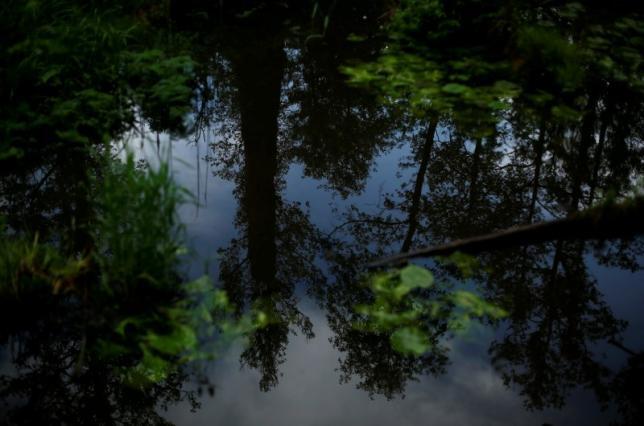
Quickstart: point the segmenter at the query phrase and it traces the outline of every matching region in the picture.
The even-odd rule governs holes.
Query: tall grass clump
[[[102,286],[106,291],[123,297],[144,296],[146,292],[157,290],[169,291],[177,286],[179,262],[179,255],[185,251],[183,245],[183,228],[177,217],[177,207],[186,201],[189,194],[173,182],[167,163],[163,163],[155,170],[148,168],[144,170],[137,169],[132,155],[128,155],[124,163],[114,162],[110,164],[97,200],[98,217],[95,239],[97,245],[95,257],[98,267],[102,272],[101,277]]]

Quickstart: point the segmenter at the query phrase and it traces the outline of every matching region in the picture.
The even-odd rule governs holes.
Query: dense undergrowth
[[[87,357],[97,357],[123,371],[124,379],[136,385],[161,380],[185,362],[214,357],[234,338],[243,336],[266,322],[266,316],[259,311],[239,318],[233,316],[233,308],[223,291],[217,289],[207,277],[186,282],[181,273],[181,262],[185,252],[182,228],[176,217],[177,208],[185,199],[185,195],[173,182],[167,166],[163,165],[157,170],[139,170],[129,155],[125,163],[115,162],[103,171],[103,181],[97,186],[93,227],[89,230],[92,247],[84,252],[65,254],[55,241],[40,241],[38,235],[20,235],[5,227],[0,245],[0,302],[5,322],[4,332],[11,334],[11,323],[39,303],[42,308],[31,313],[43,321],[51,321],[50,315],[60,315],[62,306],[66,327],[85,336],[86,348],[77,354],[79,364]]]
[[[233,318],[233,309],[224,292],[216,289],[207,277],[188,282],[182,269],[185,251],[182,226],[177,219],[177,207],[190,196],[175,185],[167,165],[163,164],[156,170],[138,168],[130,155],[124,163],[112,154],[111,144],[127,132],[148,128],[154,131],[185,132],[185,118],[191,107],[193,63],[183,48],[186,38],[170,30],[168,2],[149,1],[8,0],[0,5],[0,49],[5,53],[0,60],[0,160],[4,172],[32,173],[32,178],[55,172],[60,166],[55,163],[61,154],[80,161],[73,161],[75,179],[66,190],[81,197],[71,201],[73,214],[46,226],[8,216],[3,218],[0,242],[0,299],[3,320],[2,341],[21,335],[14,327],[40,321],[61,325],[60,333],[79,337],[83,346],[69,354],[80,367],[94,357],[121,371],[123,380],[136,384],[160,381],[186,361],[215,356],[222,343],[259,327],[266,319],[257,313]],[[54,200],[50,216],[68,210],[67,200]],[[34,157],[40,158],[42,166],[31,167]],[[208,344],[217,339],[217,347]]]
[[[42,1],[8,0],[0,6],[0,26],[4,34],[0,39],[0,49],[5,52],[0,60],[0,70],[3,83],[0,89],[0,126],[2,133],[0,141],[0,158],[15,157],[28,152],[56,148],[63,144],[97,144],[110,142],[124,132],[142,125],[142,116],[156,130],[181,130],[185,114],[189,111],[191,94],[190,77],[192,62],[182,51],[181,37],[167,30],[167,16],[162,2],[146,0],[112,2],[97,0],[88,1],[66,0]]]

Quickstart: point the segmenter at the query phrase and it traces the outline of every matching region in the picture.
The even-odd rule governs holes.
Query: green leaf
[[[400,275],[402,284],[410,289],[421,288],[426,288],[430,287],[433,283],[433,276],[430,271],[424,268],[414,265],[410,265],[401,270]]]
[[[390,342],[393,348],[397,351],[404,354],[416,356],[420,356],[429,350],[430,345],[429,341],[425,333],[415,327],[405,327],[399,329],[390,336]]]

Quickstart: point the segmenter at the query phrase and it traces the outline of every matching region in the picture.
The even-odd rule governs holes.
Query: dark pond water
[[[499,121],[496,136],[471,141],[449,122],[440,122],[431,138],[427,138],[429,122],[384,105],[368,92],[348,86],[338,67],[353,58],[368,59],[373,52],[363,45],[357,48],[340,35],[323,43],[283,31],[243,29],[203,44],[191,123],[198,129],[184,138],[148,132],[144,138],[133,134],[124,144],[154,168],[160,158],[169,159],[175,181],[195,195],[195,201],[180,208],[190,247],[188,274],[196,278],[206,272],[225,289],[236,304],[248,307],[265,292],[272,292],[282,322],[252,335],[249,346],[234,345],[198,375],[188,375],[151,393],[142,404],[174,424],[279,425],[504,424],[603,425],[638,414],[642,402],[644,305],[643,238],[602,241],[561,240],[481,253],[477,256],[483,271],[464,281],[455,269],[431,261],[420,261],[435,272],[437,292],[465,286],[502,305],[510,315],[496,324],[476,324],[464,335],[436,329],[436,345],[422,357],[406,357],[391,349],[388,338],[354,330],[354,306],[369,297],[356,280],[369,261],[412,248],[442,243],[516,225],[556,218],[594,204],[608,187],[630,188],[642,177],[641,138],[635,131],[622,136],[623,145],[609,143],[619,137],[619,121],[610,126],[604,151],[597,150],[599,135],[585,160],[598,170],[579,179],[565,154],[545,146],[534,161],[539,132],[516,134],[514,116]],[[0,359],[0,373],[25,379],[12,395],[2,394],[9,408],[41,393],[61,394],[46,410],[72,404],[86,392],[96,398],[112,398],[109,387],[96,397],[96,382],[79,383],[73,398],[60,389],[63,372],[29,369],[29,362],[16,369],[7,344]],[[131,415],[143,424],[155,416],[147,409],[138,412],[135,403]],[[56,338],[47,343],[56,352]]]
[[[618,417],[614,407],[602,411],[591,382],[604,367],[609,375],[622,371],[630,354],[607,342],[613,334],[602,329],[605,321],[621,320],[628,321],[620,335],[625,348],[636,351],[642,348],[644,273],[600,264],[588,245],[583,252],[576,251],[567,261],[575,262],[576,275],[557,278],[557,286],[580,285],[585,293],[573,295],[560,288],[555,300],[534,302],[497,327],[476,327],[464,336],[442,338],[441,343],[447,351],[444,359],[409,363],[382,349],[383,342],[361,341],[359,336],[350,336],[351,303],[339,303],[337,299],[355,300],[343,279],[339,268],[359,268],[361,264],[335,265],[327,252],[337,250],[349,259],[375,257],[378,252],[395,252],[403,243],[407,226],[384,225],[378,222],[404,222],[405,212],[382,208],[385,196],[399,206],[409,194],[400,189],[401,183],[415,178],[416,170],[403,166],[413,153],[402,135],[399,142],[371,157],[359,189],[331,188],[328,179],[309,176],[301,160],[285,158],[279,185],[269,187],[283,210],[274,209],[278,234],[262,248],[259,259],[248,258],[248,212],[239,196],[240,184],[219,175],[207,157],[218,152],[209,139],[174,142],[173,151],[176,179],[194,192],[200,191],[200,206],[186,206],[182,212],[193,245],[203,257],[210,257],[211,274],[222,276],[222,266],[231,261],[249,276],[254,263],[275,250],[275,276],[290,289],[286,300],[310,321],[314,337],[308,339],[294,320],[289,325],[290,332],[273,336],[265,349],[258,342],[258,359],[244,357],[238,346],[208,368],[209,376],[215,387],[215,396],[201,398],[201,407],[194,412],[188,401],[171,408],[163,415],[175,424],[377,424],[422,424],[428,421],[441,425],[474,424],[605,424]],[[556,246],[543,246],[539,259],[523,259],[519,249],[497,255],[489,260],[492,266],[499,264],[509,276],[504,283],[484,283],[487,292],[530,292],[535,298],[543,290],[544,276],[521,276],[525,267],[550,271]],[[534,333],[545,323],[556,330],[549,341],[530,348]],[[330,247],[318,248],[312,240],[317,232],[337,238]],[[492,349],[504,341],[509,349],[496,360]],[[512,376],[523,383],[504,383],[504,374]],[[492,213],[499,207],[491,203],[481,208]],[[582,352],[565,354],[567,344]],[[458,219],[458,209],[443,227]],[[432,237],[419,232],[417,242]],[[543,315],[549,308],[557,313],[548,318]],[[278,138],[276,147],[292,143]],[[193,273],[202,273],[202,264],[196,264]],[[644,259],[638,252],[632,258],[639,263]],[[431,197],[431,190],[425,187],[423,197]],[[364,220],[356,228],[350,220]],[[532,407],[540,397],[543,407]],[[361,219],[349,219],[349,214],[360,215]],[[250,173],[241,165],[238,173]],[[626,245],[634,248],[641,239]],[[251,277],[244,285],[253,286]]]
[[[482,254],[481,260],[493,273],[470,284],[497,300],[511,298],[512,317],[493,327],[478,326],[463,336],[440,335],[441,351],[412,361],[391,351],[386,342],[351,331],[352,306],[365,295],[351,281],[367,261],[406,248],[447,241],[509,226],[565,214],[565,207],[558,204],[556,191],[563,191],[569,178],[552,157],[533,200],[533,163],[520,152],[523,141],[514,137],[510,122],[499,126],[502,137],[485,143],[476,159],[476,142],[453,138],[449,125],[439,125],[426,172],[419,172],[427,124],[380,106],[377,100],[344,84],[337,68],[342,62],[338,46],[304,46],[300,40],[252,36],[239,55],[231,60],[214,55],[212,74],[205,74],[201,90],[214,94],[211,99],[196,98],[202,130],[189,138],[171,141],[161,136],[159,152],[171,153],[175,180],[198,196],[198,205],[188,205],[180,212],[200,261],[191,267],[195,276],[203,272],[203,260],[208,258],[209,270],[240,303],[250,304],[260,286],[279,285],[285,327],[262,336],[246,351],[238,347],[209,367],[208,374],[216,389],[214,398],[204,397],[195,413],[187,401],[169,409],[164,416],[176,424],[423,424],[604,424],[618,417],[614,402],[602,411],[612,381],[643,348],[644,273],[630,271],[642,262],[641,240],[604,244],[570,241]],[[142,158],[155,158],[156,145],[132,141]],[[447,286],[451,279],[445,271],[437,272]]]

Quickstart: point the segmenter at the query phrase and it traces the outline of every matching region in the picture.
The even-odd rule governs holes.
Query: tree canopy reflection
[[[240,319],[252,307],[268,315],[265,327],[251,328],[240,363],[261,372],[260,390],[267,391],[277,386],[292,332],[314,338],[313,322],[302,311],[301,298],[312,297],[323,310],[331,331],[331,343],[340,353],[339,380],[388,399],[405,394],[408,384],[425,376],[439,377],[449,372],[451,331],[446,317],[422,317],[430,349],[415,357],[393,349],[389,334],[355,327],[361,316],[355,306],[373,303],[374,295],[364,283],[367,263],[383,256],[528,223],[568,216],[614,198],[627,198],[642,175],[642,87],[637,75],[641,33],[626,1],[609,10],[595,1],[582,6],[567,1],[525,8],[499,0],[487,3],[402,1],[391,11],[390,2],[320,2],[312,22],[308,7],[251,1],[253,8],[222,2],[201,14],[191,15],[197,2],[171,2],[175,25],[184,30],[194,24],[204,41],[188,49],[194,58],[192,138],[209,142],[208,164],[216,176],[234,182],[236,237],[219,250],[219,281]],[[439,284],[416,292],[426,301],[440,300],[464,282],[509,313],[506,319],[487,324],[497,331],[488,349],[492,364],[507,386],[518,391],[528,409],[562,408],[576,388],[591,388],[601,405],[616,404],[628,424],[641,419],[641,392],[634,378],[642,375],[642,355],[636,342],[623,341],[628,326],[606,302],[590,265],[595,263],[639,271],[644,247],[641,238],[600,241],[557,241],[481,253],[470,276],[448,263],[428,263]],[[185,399],[196,405],[195,395],[181,389],[192,376],[182,367],[144,388],[125,385],[119,366],[135,367],[144,355],[138,349],[108,362],[90,350],[108,331],[118,341],[113,325],[126,317],[118,308],[88,322],[99,301],[86,304],[81,290],[71,298],[33,297],[32,306],[3,299],[2,343],[12,343],[12,365],[16,374],[2,376],[0,397],[18,407],[9,414],[14,422],[74,423],[79,417],[100,423],[164,423],[156,408]],[[0,211],[7,220],[6,235],[25,231],[80,257],[105,246],[93,231],[98,214],[88,189],[103,177],[97,156],[72,148],[45,156],[29,156],[2,170]],[[335,223],[330,229],[312,220],[309,206],[286,197],[288,171],[299,165],[305,178],[320,184],[320,190],[335,197]],[[175,126],[181,114],[155,102],[155,75],[143,75],[135,100],[142,118],[154,132]],[[375,207],[360,201],[380,157],[401,154],[393,189],[382,193]],[[150,314],[147,303],[159,298],[173,304],[182,296],[172,284],[168,293],[151,295],[143,286],[118,306],[138,318]],[[619,372],[602,359],[607,346],[629,358]],[[149,269],[173,284],[181,278],[174,265]],[[165,53],[150,53],[132,62],[158,61],[171,69],[184,63],[166,63]],[[78,133],[88,139],[102,139],[81,125]],[[122,126],[137,127],[133,115]],[[387,34],[377,32],[385,18]]]

